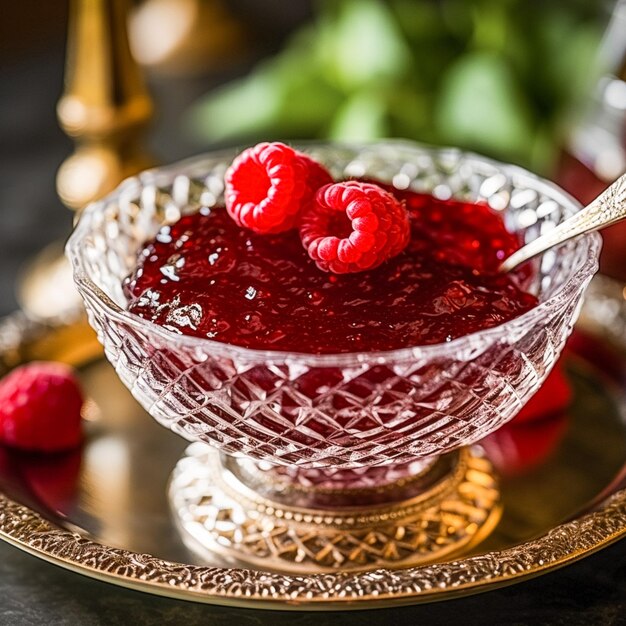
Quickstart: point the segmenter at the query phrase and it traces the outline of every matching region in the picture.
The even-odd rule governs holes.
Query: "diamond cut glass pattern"
[[[314,355],[252,350],[204,339],[178,335],[127,312],[120,283],[132,269],[141,246],[163,225],[199,208],[218,203],[223,189],[223,174],[235,153],[213,153],[172,167],[147,172],[122,184],[111,196],[85,209],[68,244],[68,252],[89,319],[122,381],[154,419],[189,440],[209,443],[230,454],[243,455],[277,464],[307,468],[372,466],[434,456],[479,440],[513,417],[543,382],[560,353],[578,313],[584,289],[596,270],[600,239],[591,234],[547,253],[537,263],[534,287],[541,304],[519,317],[499,326],[443,344],[377,353]],[[527,242],[577,211],[580,206],[555,186],[520,169],[452,149],[429,149],[405,142],[388,142],[359,146],[312,145],[301,148],[328,166],[336,178],[355,175],[375,178],[439,196],[486,201],[503,214],[509,228],[519,232]]]

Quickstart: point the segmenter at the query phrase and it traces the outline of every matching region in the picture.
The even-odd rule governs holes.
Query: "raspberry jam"
[[[518,286],[525,278],[524,271],[502,276],[494,273],[500,261],[520,246],[517,237],[507,232],[501,217],[486,206],[387,188],[407,204],[411,225],[411,239],[405,250],[376,269],[352,274],[335,275],[322,272],[304,250],[297,231],[261,236],[237,225],[222,207],[205,208],[164,228],[141,251],[136,269],[123,283],[131,312],[176,332],[257,349],[282,350],[316,354],[362,351],[378,351],[443,342],[503,323],[532,308],[538,300]]]

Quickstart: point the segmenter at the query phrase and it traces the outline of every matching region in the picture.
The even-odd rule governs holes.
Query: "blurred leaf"
[[[439,4],[444,27],[452,35],[462,41],[466,42],[470,40],[474,30],[474,22],[473,18],[476,2],[464,0],[441,0]]]
[[[499,52],[506,49],[510,18],[507,5],[509,2],[502,0],[499,2],[490,1],[469,3],[473,5],[473,20],[474,28],[472,38],[472,43],[476,49],[497,51]]]
[[[271,127],[278,111],[281,93],[274,74],[266,70],[259,70],[251,76],[231,83],[213,92],[208,98],[197,103],[190,113],[190,127],[199,129],[203,136],[212,141],[221,141],[228,138],[253,134]]]
[[[529,156],[533,129],[528,106],[522,91],[515,81],[508,66],[498,56],[487,53],[473,53],[463,57],[450,68],[443,82],[435,114],[436,125],[441,137],[447,141],[477,148],[501,155]]]
[[[390,4],[391,8],[395,15],[395,19],[398,26],[409,40],[413,42],[419,42],[428,41],[439,38],[442,32],[442,18],[440,12],[439,3],[428,2],[412,0],[393,0]]]
[[[528,164],[534,171],[548,171],[552,164],[554,163],[558,156],[559,145],[555,143],[553,130],[550,124],[546,122],[537,128],[532,138],[532,142],[530,158]]]
[[[324,77],[311,62],[311,49],[306,37],[300,37],[288,55],[284,54],[266,62],[247,77],[230,83],[216,90],[197,104],[192,111],[191,125],[199,129],[203,136],[212,141],[217,141],[263,135],[288,137],[293,136],[305,137],[317,135],[326,125],[342,101],[342,96]]]
[[[296,32],[279,55],[258,65],[250,75],[210,94],[193,109],[191,123],[195,134],[211,141],[292,138],[370,139],[381,136],[400,136],[433,143],[455,144],[541,169],[548,168],[562,142],[572,106],[590,89],[603,9],[602,4],[579,0],[546,0],[534,4],[521,0],[317,0],[318,14],[314,22]]]
[[[564,101],[577,99],[590,88],[595,77],[594,72],[596,53],[600,34],[596,26],[577,25],[569,18],[560,20],[555,19],[542,25],[545,50],[545,55],[551,61],[545,65],[545,83],[550,85],[553,98]]]
[[[436,138],[433,132],[431,106],[432,94],[412,88],[411,84],[406,84],[391,91],[388,98],[388,103],[390,122],[390,136],[403,136],[407,138],[412,138],[427,142],[433,142]]]
[[[362,86],[401,76],[410,62],[410,52],[404,42],[402,33],[390,9],[383,0],[344,0],[340,2],[330,2],[335,6],[332,36],[327,38],[322,49],[326,66],[333,74],[340,86],[347,90],[355,89]]]
[[[388,125],[386,121],[386,105],[379,92],[363,91],[355,94],[349,99],[344,104],[338,111],[328,132],[328,138],[339,141],[365,141],[388,136]]]

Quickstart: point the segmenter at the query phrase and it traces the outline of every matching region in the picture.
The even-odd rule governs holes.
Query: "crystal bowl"
[[[162,225],[221,201],[224,173],[235,154],[231,151],[205,155],[170,167],[148,171],[124,182],[113,194],[85,209],[67,246],[76,284],[107,356],[127,388],[156,420],[189,440],[208,443],[226,453],[305,470],[329,468],[340,470],[404,463],[439,455],[479,440],[511,419],[540,386],[559,356],[578,314],[584,291],[596,269],[601,239],[593,233],[545,254],[537,261],[531,289],[539,296],[538,306],[505,324],[440,344],[378,352],[315,355],[248,349],[201,338],[182,336],[127,312],[121,281],[133,270],[139,249]],[[363,145],[309,144],[300,147],[330,168],[335,178],[352,176],[373,178],[443,198],[451,197],[484,202],[502,213],[509,229],[528,242],[576,212],[581,206],[558,187],[522,169],[454,149],[434,149],[402,141],[388,141]]]

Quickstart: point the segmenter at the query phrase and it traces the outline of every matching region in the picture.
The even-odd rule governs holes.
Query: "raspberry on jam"
[[[307,156],[279,142],[271,143],[264,142],[245,150],[236,158],[225,174],[225,196],[226,208],[233,219],[240,225],[258,233],[273,233],[284,232],[296,226],[302,207],[319,187],[333,182],[330,174],[319,164]]]
[[[124,283],[130,311],[173,331],[251,348],[321,354],[361,351],[378,351],[443,342],[500,324],[536,306],[536,298],[519,288],[517,279],[524,274],[500,275],[495,271],[502,259],[520,246],[517,237],[507,231],[501,217],[486,205],[446,200],[380,185],[406,204],[412,234],[404,250],[375,269],[338,275],[322,272],[304,250],[297,231],[260,235],[238,226],[223,207],[204,208],[196,214],[184,216],[174,225],[164,226],[154,240],[145,245],[135,269]]]
[[[320,269],[338,274],[352,273],[374,268],[400,253],[407,245],[410,235],[410,227],[407,212],[403,204],[391,193],[374,184],[351,180],[322,187],[302,212],[300,234],[304,247]]]

